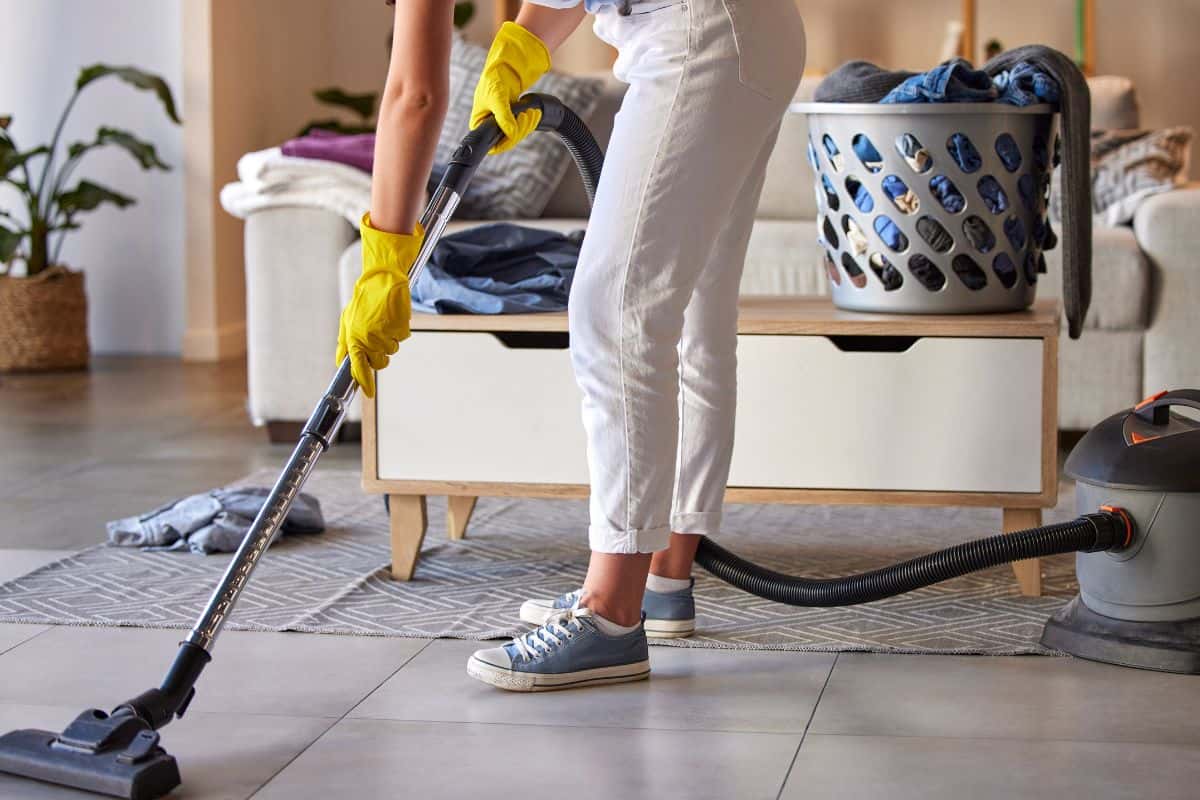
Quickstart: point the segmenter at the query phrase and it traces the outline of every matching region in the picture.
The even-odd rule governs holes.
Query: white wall
[[[126,129],[156,144],[161,159],[175,168],[170,172],[144,172],[127,154],[115,148],[92,153],[76,174],[136,198],[138,203],[123,211],[108,207],[81,218],[85,227],[69,236],[63,251],[63,262],[86,271],[89,299],[91,343],[95,352],[178,353],[183,329],[184,208],[181,128],[171,123],[152,94],[134,90],[112,77],[89,86],[75,108],[64,137],[66,142],[91,138],[100,124]],[[80,68],[98,62],[134,65],[163,75],[181,104],[181,0],[0,0],[0,114],[13,114],[12,133],[22,147],[47,142]],[[11,195],[0,195],[0,205],[11,206]]]

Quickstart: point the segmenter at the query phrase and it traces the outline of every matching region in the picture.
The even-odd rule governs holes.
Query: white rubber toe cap
[[[495,648],[483,649],[475,652],[473,657],[478,660],[495,667],[506,670],[511,669],[511,660],[507,651],[504,647],[497,647]]]

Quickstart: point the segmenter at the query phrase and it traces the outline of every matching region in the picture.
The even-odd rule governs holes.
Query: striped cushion
[[[1173,189],[1187,181],[1188,159],[1193,133],[1192,128],[1181,126],[1156,131],[1138,130],[1093,131],[1091,147],[1093,210],[1097,223],[1111,227],[1131,222],[1140,203],[1148,196]],[[1059,219],[1061,212],[1061,194],[1060,177],[1056,172],[1049,210],[1053,219]]]
[[[534,134],[518,146],[504,153],[487,157],[482,163],[459,206],[458,215],[463,218],[484,219],[524,219],[538,217],[544,209],[553,191],[571,165],[570,155],[554,135]],[[435,153],[435,164],[445,165],[468,130],[474,91],[488,51],[455,35],[452,47],[450,69],[450,97],[447,114]],[[599,79],[577,77],[550,72],[535,84],[532,91],[553,95],[585,119],[592,113],[603,85]],[[434,178],[440,177],[441,171],[435,165]]]

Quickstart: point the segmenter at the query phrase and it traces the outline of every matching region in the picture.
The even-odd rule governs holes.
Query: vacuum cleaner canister
[[[1162,671],[1200,674],[1200,421],[1171,410],[1174,406],[1200,410],[1200,390],[1180,390],[1156,394],[1135,407],[1102,421],[1081,440],[1067,460],[1066,471],[1076,482],[1076,508],[1082,511],[1117,506],[1133,517],[1134,539],[1122,550],[1077,554],[1078,596],[1046,624],[1042,644],[1087,659]]]

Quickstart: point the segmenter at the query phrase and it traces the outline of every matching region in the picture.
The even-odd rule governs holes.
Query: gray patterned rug
[[[330,528],[322,535],[280,540],[265,557],[228,625],[234,629],[412,637],[492,638],[511,636],[521,629],[515,614],[526,597],[553,596],[579,586],[586,569],[586,505],[580,501],[480,499],[465,541],[446,541],[443,501],[430,498],[430,530],[414,580],[404,584],[388,580],[389,546],[386,515],[380,497],[361,494],[357,472],[329,471],[317,473],[306,488],[321,500]],[[883,602],[850,608],[800,609],[760,601],[697,571],[698,633],[692,639],[663,642],[674,646],[745,649],[1010,654],[1046,652],[1036,643],[1044,620],[1074,593],[1073,561],[1064,556],[1045,562],[1045,597],[1020,597],[1010,568],[997,568]],[[98,546],[52,563],[0,586],[0,622],[188,628],[230,557],[141,551]],[[890,509],[867,507],[730,506],[724,543],[742,556],[780,571],[823,577],[860,571],[997,531],[1000,512],[986,509]],[[276,475],[263,471],[238,483],[268,485]],[[1052,520],[1069,518],[1069,488]]]

